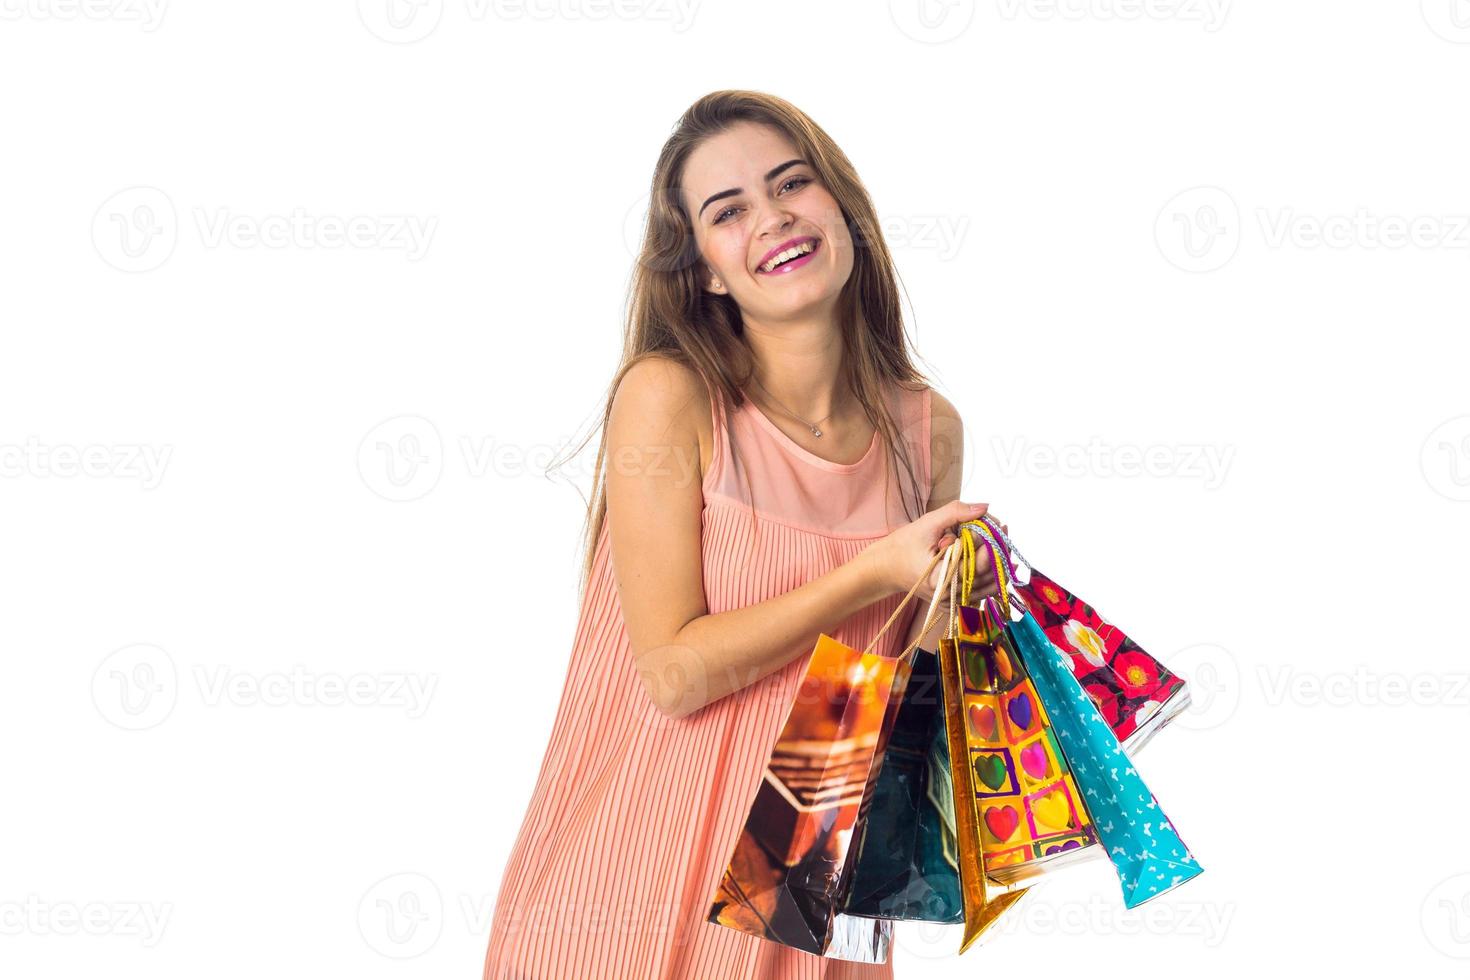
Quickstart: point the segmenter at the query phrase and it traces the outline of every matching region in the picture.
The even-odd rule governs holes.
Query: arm
[[[932,391],[930,397],[931,491],[926,510],[931,512],[958,499],[963,469],[963,426],[960,416],[950,401],[936,391]],[[935,616],[936,624],[920,639],[918,646],[924,650],[937,651],[939,639],[943,636],[948,619],[950,605],[947,591],[940,597]],[[912,618],[901,650],[906,649],[919,636],[928,607],[928,602],[919,605]]]
[[[864,553],[787,593],[738,609],[712,614],[706,609],[702,573],[702,507],[698,431],[689,406],[709,394],[696,373],[667,359],[652,358],[634,365],[625,375],[615,395],[608,424],[607,502],[612,565],[633,657],[651,699],[662,713],[679,718],[766,676],[808,650],[817,633],[834,631],[845,618],[892,593],[882,569]]]

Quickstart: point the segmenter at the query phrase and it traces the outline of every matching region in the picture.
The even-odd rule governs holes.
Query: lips
[[[755,271],[759,274],[768,274],[763,267],[775,256],[791,248],[806,242],[812,243],[813,249],[808,255],[814,254],[820,246],[820,240],[814,236],[800,236],[781,243],[766,253],[756,264]]]

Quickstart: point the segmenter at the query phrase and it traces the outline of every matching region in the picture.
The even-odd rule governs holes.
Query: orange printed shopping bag
[[[862,962],[886,963],[892,932],[892,919],[846,914],[842,910],[852,883],[854,836],[869,806],[898,708],[904,695],[918,638],[896,658],[870,652],[946,552],[932,562],[863,652],[853,649],[824,633],[819,637],[794,702],[777,739],[727,869],[713,897],[707,920],[812,953]],[[927,618],[921,636],[933,623]]]

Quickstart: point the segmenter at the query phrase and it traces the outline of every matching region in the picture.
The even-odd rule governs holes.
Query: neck
[[[747,322],[745,326],[745,336],[755,356],[755,382],[746,389],[775,402],[802,419],[815,422],[840,413],[849,404],[849,394],[842,372],[843,349],[834,325],[783,326],[778,332]]]

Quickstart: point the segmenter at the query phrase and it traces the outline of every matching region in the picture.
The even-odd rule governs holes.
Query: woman
[[[984,506],[959,503],[962,425],[951,403],[927,387],[908,359],[892,264],[871,202],[843,152],[803,113],[780,99],[756,92],[718,91],[702,98],[685,112],[660,154],[630,308],[625,355],[608,394],[583,573],[582,604],[564,690],[537,783],[500,886],[484,969],[484,980],[704,980],[892,977],[892,967],[819,957],[706,921],[711,901],[819,633],[862,650],[928,569],[907,610],[873,647],[891,657],[912,643],[939,574],[933,559]],[[932,650],[941,632],[937,625],[920,643]],[[980,578],[976,590],[990,595],[994,580]]]

